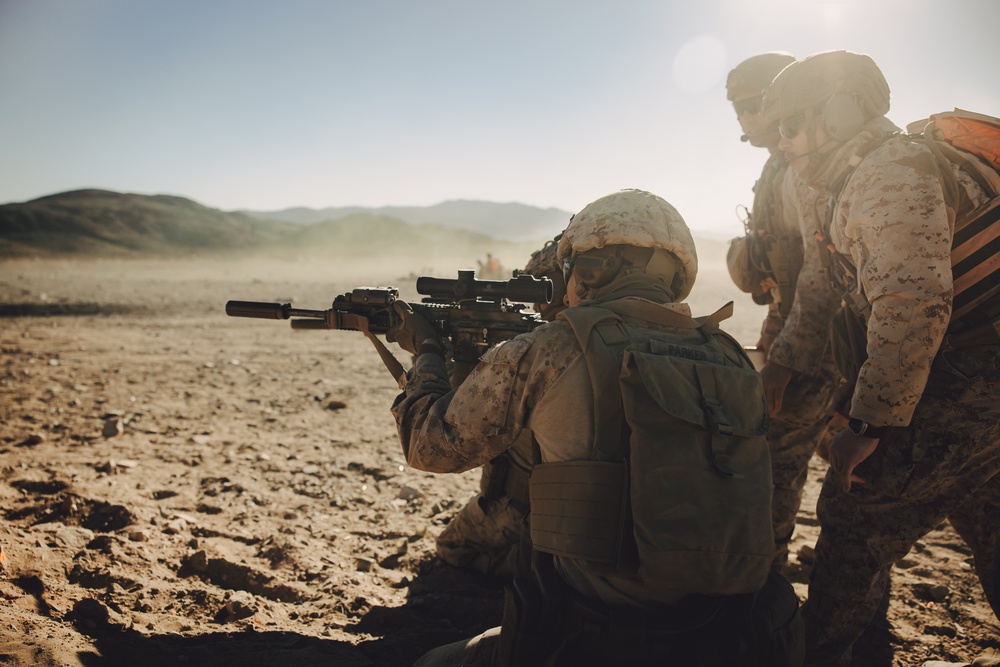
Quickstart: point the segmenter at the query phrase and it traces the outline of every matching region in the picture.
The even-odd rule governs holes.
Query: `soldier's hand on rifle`
[[[386,341],[397,343],[402,349],[412,354],[418,354],[421,348],[425,343],[432,347],[436,346],[438,351],[443,355],[444,346],[436,329],[426,318],[414,312],[410,304],[403,301],[395,301],[393,306],[399,320],[398,324],[389,330],[386,334]]]

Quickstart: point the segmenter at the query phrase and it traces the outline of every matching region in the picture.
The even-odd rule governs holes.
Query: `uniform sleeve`
[[[523,335],[490,350],[458,389],[451,391],[443,359],[433,354],[420,355],[411,371],[406,388],[397,398],[392,408],[406,461],[415,468],[431,472],[462,472],[482,465],[507,449],[515,442],[525,423],[527,383],[530,375],[519,367],[530,362],[525,358],[533,342]]]
[[[771,351],[770,360],[805,374],[815,374],[826,354],[829,343],[831,323],[841,303],[841,298],[832,287],[820,246],[813,234],[825,224],[827,212],[826,196],[810,189],[790,169],[784,182],[783,195],[785,215],[794,217],[803,237],[803,264],[797,279],[794,300],[788,317]]]
[[[925,388],[930,369],[950,321],[952,296],[951,250],[952,232],[939,175],[931,153],[920,146],[905,145],[883,159],[864,161],[842,196],[835,227],[842,238],[833,238],[839,250],[854,259],[859,282],[873,309],[867,328],[867,361],[862,365],[852,402],[851,415],[877,425],[907,426]]]

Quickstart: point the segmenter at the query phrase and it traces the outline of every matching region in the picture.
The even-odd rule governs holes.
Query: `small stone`
[[[370,558],[364,557],[358,557],[356,561],[356,567],[357,571],[364,572],[369,572],[374,568],[375,564],[375,560]]]
[[[997,652],[989,648],[987,651],[974,659],[972,663],[972,667],[995,667],[1000,666],[1000,652]]]
[[[397,498],[406,501],[414,500],[421,497],[421,493],[419,490],[409,486],[403,486],[397,494]]]
[[[950,590],[947,586],[941,585],[930,586],[927,592],[930,598],[935,602],[940,602],[950,595]]]
[[[941,626],[929,625],[924,627],[923,632],[925,635],[942,636],[953,638],[957,636],[957,631],[954,627],[948,626]]]
[[[253,595],[245,591],[233,591],[226,603],[224,609],[227,615],[226,621],[239,620],[251,617],[256,613],[257,605]]]
[[[187,564],[193,569],[200,572],[205,572],[208,568],[208,557],[205,550],[199,550],[190,556],[187,560]]]
[[[124,425],[121,417],[116,416],[107,419],[104,423],[102,431],[102,436],[105,438],[110,438],[122,435],[124,431]]]

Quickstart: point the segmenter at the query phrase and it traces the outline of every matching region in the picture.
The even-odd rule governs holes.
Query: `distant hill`
[[[360,213],[396,218],[412,225],[435,225],[457,229],[471,230],[498,239],[514,241],[535,241],[550,238],[562,230],[568,223],[571,213],[555,208],[542,208],[516,203],[499,203],[465,200],[453,200],[426,207],[405,207],[393,206],[373,208],[355,207],[335,207],[320,209],[299,207],[273,211],[261,211],[243,210],[239,212],[256,218],[308,225]]]
[[[127,194],[91,189],[60,193],[21,203],[0,205],[0,257],[69,255],[88,256],[128,256],[234,252],[267,254],[287,258],[315,256],[336,257],[442,258],[447,257],[483,258],[488,252],[520,261],[567,225],[569,213],[514,204],[460,201],[447,202],[423,209],[402,207],[323,209],[286,209],[283,220],[247,212],[227,212],[203,206],[191,200],[176,196]],[[697,239],[698,251],[703,260],[725,256],[727,242]],[[529,241],[518,241],[505,234],[501,239],[485,233],[478,227],[535,230]],[[384,212],[392,211],[409,216],[408,220]],[[458,220],[470,221],[470,228],[458,225]],[[325,220],[310,221],[322,213]]]
[[[239,213],[229,213],[203,206],[185,198],[163,195],[147,196],[89,189],[55,194],[27,202],[0,206],[0,255],[51,254],[118,255],[140,253],[164,254],[200,250],[246,249],[271,244],[300,229],[288,223],[265,221]]]
[[[488,252],[518,246],[520,255],[529,251],[512,242],[500,241],[480,232],[430,223],[415,225],[394,217],[362,209],[349,209],[340,217],[306,225],[209,208],[187,199],[173,196],[125,194],[99,190],[79,190],[47,196],[27,202],[0,206],[0,256],[69,255],[117,256],[144,254],[169,255],[197,252],[251,251],[290,256],[363,256],[367,254],[441,256],[457,253],[478,258]],[[510,211],[511,205],[499,205]]]

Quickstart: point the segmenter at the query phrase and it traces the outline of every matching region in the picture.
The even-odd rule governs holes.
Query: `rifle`
[[[477,280],[473,270],[460,270],[456,279],[421,276],[416,281],[416,291],[425,297],[420,303],[410,304],[415,312],[431,322],[441,338],[449,342],[450,355],[454,365],[451,382],[455,388],[464,380],[486,350],[496,344],[532,330],[545,322],[537,313],[528,312],[525,304],[545,303],[551,300],[553,290],[552,281],[522,274],[506,281]],[[291,319],[292,329],[324,329],[361,331],[371,340],[387,368],[402,387],[406,373],[393,355],[374,334],[384,334],[400,322],[392,304],[400,297],[396,287],[360,287],[336,297],[328,310],[313,310],[294,308],[289,304],[229,300],[225,307],[228,316],[268,319]]]

